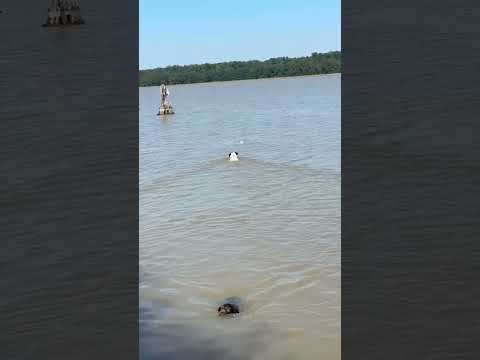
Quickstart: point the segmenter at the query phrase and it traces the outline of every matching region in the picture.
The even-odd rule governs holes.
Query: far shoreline
[[[292,78],[313,77],[339,75],[341,75],[341,71],[337,73],[332,73],[314,74],[304,75],[282,76],[272,77],[252,78],[248,79],[228,80],[222,80],[202,82],[183,83],[171,84],[165,84],[171,87],[176,86],[191,85],[202,84],[219,83],[240,82],[244,81],[267,80],[289,79]],[[161,85],[139,85],[139,88],[158,87]]]

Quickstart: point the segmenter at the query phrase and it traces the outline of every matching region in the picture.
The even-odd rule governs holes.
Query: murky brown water
[[[0,155],[0,223],[2,243],[0,266],[4,275],[1,280],[0,321],[3,330],[0,341],[0,359],[77,359],[110,358],[113,351],[120,354],[116,359],[134,358],[128,354],[138,353],[137,333],[136,298],[138,277],[137,182],[138,143],[135,137],[138,133],[137,77],[138,61],[138,2],[129,2],[84,0],[80,1],[86,25],[77,27],[55,28],[40,27],[46,20],[48,1],[21,2],[13,0],[1,0],[0,34],[0,141],[2,148]]]
[[[142,358],[185,359],[340,359],[340,75],[320,76],[172,86],[170,97],[178,113],[166,118],[157,117],[159,91],[158,87],[140,88],[140,336]],[[240,296],[247,301],[247,311],[234,319],[219,319],[215,313],[217,302],[228,296]],[[240,161],[235,164],[223,159],[229,151],[239,151]]]

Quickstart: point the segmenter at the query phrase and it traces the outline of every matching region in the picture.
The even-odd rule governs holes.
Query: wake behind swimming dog
[[[238,154],[239,156],[238,152],[232,152],[230,153],[229,153],[228,157],[229,161],[238,161],[239,159]]]

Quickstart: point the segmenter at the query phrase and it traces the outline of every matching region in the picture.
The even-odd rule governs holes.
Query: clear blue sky
[[[139,55],[140,69],[177,65],[208,63],[237,60],[266,59],[273,57],[287,56],[292,57],[309,55],[313,52],[323,52],[341,49],[341,0],[246,0],[240,1],[218,0],[173,0],[169,1],[149,0],[140,0],[140,24]]]

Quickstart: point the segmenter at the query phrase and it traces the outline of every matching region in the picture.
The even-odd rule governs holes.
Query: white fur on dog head
[[[229,155],[229,161],[238,161],[238,153],[236,152],[231,152]]]

